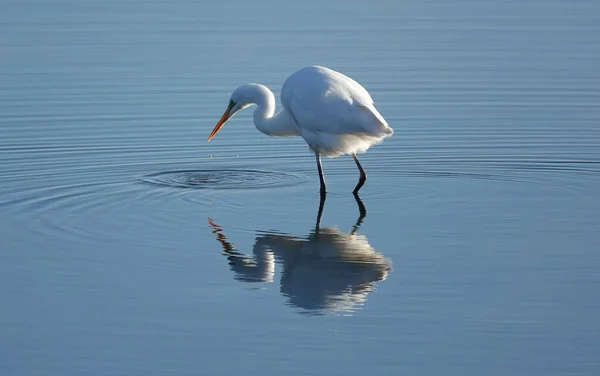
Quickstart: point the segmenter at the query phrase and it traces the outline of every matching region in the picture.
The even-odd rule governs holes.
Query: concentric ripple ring
[[[178,170],[153,173],[144,177],[140,180],[145,183],[159,186],[189,189],[250,189],[289,186],[298,184],[303,180],[301,175],[287,173],[275,171],[253,170]]]

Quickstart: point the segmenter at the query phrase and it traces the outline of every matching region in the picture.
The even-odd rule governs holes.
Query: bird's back
[[[316,66],[308,66],[294,73],[286,80],[282,88],[281,97],[282,105],[295,119],[303,137],[312,148],[327,155],[333,156],[347,153],[364,151],[371,145],[390,135],[394,132],[375,108],[371,96],[362,86],[352,79],[340,73],[324,67]]]

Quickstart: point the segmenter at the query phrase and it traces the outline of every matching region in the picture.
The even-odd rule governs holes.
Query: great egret
[[[270,136],[301,136],[315,154],[320,180],[320,188],[322,197],[326,192],[326,186],[321,163],[321,155],[332,157],[348,154],[352,156],[360,172],[360,178],[353,192],[355,196],[366,181],[366,174],[355,154],[366,152],[369,147],[380,142],[393,134],[393,130],[375,107],[371,96],[362,86],[352,79],[336,71],[320,66],[308,66],[294,73],[285,82],[281,91],[282,110],[275,114],[275,95],[266,87],[259,84],[249,84],[238,87],[232,94],[227,108],[208,138],[209,142],[226,122],[239,111],[253,104],[258,106],[253,115],[255,125],[258,130]]]

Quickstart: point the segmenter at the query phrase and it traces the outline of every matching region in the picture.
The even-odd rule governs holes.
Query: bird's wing
[[[321,132],[339,134],[368,133],[376,136],[388,126],[383,118],[377,111],[369,94],[362,86],[351,79],[337,72],[329,71],[308,72],[302,75],[302,71],[291,76],[286,82],[282,90],[282,103],[286,110],[292,114],[300,128],[313,132]]]

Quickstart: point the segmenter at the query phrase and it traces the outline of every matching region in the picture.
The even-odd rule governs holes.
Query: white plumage
[[[392,135],[393,131],[375,107],[372,98],[362,86],[352,79],[340,73],[324,67],[311,66],[302,69],[289,77],[283,85],[281,93],[281,100],[284,110],[288,111],[296,120],[301,135],[310,147],[321,154],[331,157],[348,154],[365,152],[370,146]]]
[[[308,66],[294,73],[285,81],[281,93],[282,110],[275,114],[275,97],[267,87],[257,84],[242,85],[232,93],[229,106],[209,136],[209,141],[235,113],[253,104],[258,106],[254,113],[254,122],[257,129],[270,136],[301,136],[314,152],[317,158],[322,194],[326,191],[320,159],[320,155],[334,157],[346,154],[352,155],[362,175],[354,191],[355,195],[366,180],[366,176],[355,154],[365,152],[371,146],[380,142],[393,134],[393,130],[377,110],[369,93],[353,79],[333,70],[319,66]]]

